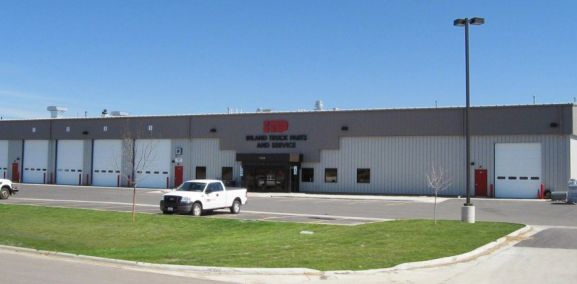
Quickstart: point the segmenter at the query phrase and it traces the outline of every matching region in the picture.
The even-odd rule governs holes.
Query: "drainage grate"
[[[337,220],[336,218],[324,217],[308,217],[309,219],[320,220]]]

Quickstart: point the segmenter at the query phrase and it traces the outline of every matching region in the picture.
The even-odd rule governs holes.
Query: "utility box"
[[[567,201],[567,203],[577,204],[577,181],[575,180],[570,180],[568,184]]]

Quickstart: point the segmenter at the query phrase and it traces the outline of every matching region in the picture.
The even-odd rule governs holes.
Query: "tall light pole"
[[[466,153],[466,202],[462,208],[462,221],[470,223],[475,223],[475,209],[470,199],[470,168],[471,164],[470,157],[470,140],[469,121],[470,99],[470,90],[469,67],[469,25],[481,25],[485,22],[484,18],[474,17],[470,19],[468,18],[454,20],[454,26],[463,27],[465,28],[465,50],[466,72],[466,104],[464,117]]]

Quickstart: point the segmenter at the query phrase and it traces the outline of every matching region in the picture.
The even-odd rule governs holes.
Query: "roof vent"
[[[61,118],[63,117],[63,113],[68,110],[68,109],[64,107],[52,106],[48,106],[47,109],[51,114],[51,118]]]
[[[314,110],[317,111],[323,111],[324,109],[324,105],[322,100],[317,100],[315,103],[315,105]]]
[[[118,111],[111,111],[110,116],[115,117],[121,117],[128,116],[129,114],[128,112]]]

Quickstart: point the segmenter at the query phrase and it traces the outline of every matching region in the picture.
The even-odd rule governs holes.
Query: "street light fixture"
[[[462,208],[462,221],[473,223],[475,222],[475,209],[470,199],[470,168],[471,164],[470,157],[470,142],[469,121],[470,99],[470,91],[469,68],[469,25],[481,25],[485,23],[485,18],[474,17],[473,18],[455,19],[452,25],[459,27],[465,27],[465,44],[466,78],[466,103],[464,119],[465,128],[466,148],[466,202]]]

